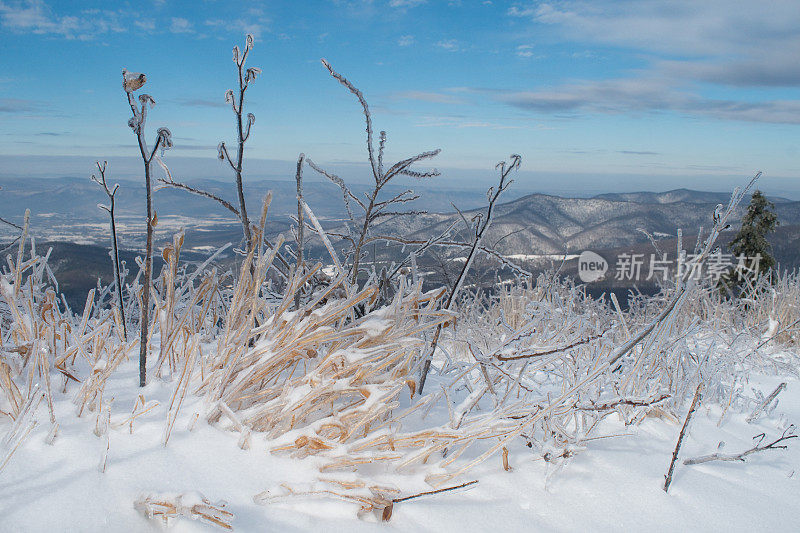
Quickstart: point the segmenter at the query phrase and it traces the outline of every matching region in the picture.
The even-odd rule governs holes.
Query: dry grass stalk
[[[130,415],[127,419],[111,424],[112,428],[117,429],[129,424],[129,433],[133,434],[133,423],[136,418],[145,414],[161,404],[157,401],[153,401],[148,405],[143,394],[139,394],[135,402]]]
[[[149,519],[161,519],[166,526],[171,518],[185,517],[195,520],[201,520],[226,530],[233,530],[231,522],[235,517],[233,513],[225,509],[227,503],[223,502],[212,503],[201,494],[180,494],[176,495],[168,494],[159,495],[153,494],[141,497],[134,502],[134,507],[141,512]]]
[[[188,388],[195,366],[196,355],[199,353],[199,340],[197,335],[192,335],[191,341],[183,343],[185,353],[183,358],[184,360],[184,366],[169,405],[167,416],[167,421],[164,434],[163,441],[164,446],[167,446],[173,428]]]
[[[332,479],[320,479],[318,483],[312,484],[303,489],[294,489],[284,484],[280,485],[284,492],[275,494],[267,490],[258,494],[253,497],[254,502],[261,505],[265,505],[291,498],[304,497],[313,497],[336,498],[350,503],[354,503],[360,506],[358,513],[359,517],[374,513],[379,519],[384,515],[385,509],[391,507],[394,497],[400,494],[400,490],[396,488],[374,484],[369,484],[360,480],[352,482],[344,482]]]
[[[37,385],[21,407],[14,422],[0,443],[0,473],[4,469],[17,449],[23,443],[30,433],[38,424],[35,418],[35,413],[43,398],[43,394],[39,392]]]
[[[107,404],[103,410],[105,414],[101,431],[98,436],[103,435],[105,436],[105,446],[102,453],[100,461],[98,465],[98,469],[101,473],[105,473],[107,465],[110,446],[110,431],[112,426],[111,423],[111,411],[110,404]]]
[[[281,486],[285,492],[278,494],[274,494],[269,491],[264,491],[254,496],[254,502],[263,505],[297,497],[331,497],[360,505],[358,516],[374,514],[382,521],[391,521],[395,504],[464,488],[479,483],[474,480],[454,486],[404,496],[400,496],[401,491],[394,487],[372,484],[366,482],[362,480],[345,480],[321,478],[318,483],[309,486],[301,490],[295,489],[283,484]]]

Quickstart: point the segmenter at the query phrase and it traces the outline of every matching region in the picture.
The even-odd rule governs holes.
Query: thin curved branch
[[[795,425],[790,425],[782,434],[779,438],[765,445],[761,445],[765,437],[764,433],[757,435],[753,440],[758,440],[757,444],[753,447],[743,452],[736,454],[729,454],[715,453],[699,457],[684,460],[684,465],[694,465],[701,464],[713,461],[733,461],[744,462],[747,456],[759,452],[767,450],[786,449],[788,445],[781,443],[797,437]]]
[[[404,203],[414,201],[420,198],[420,195],[414,193],[412,190],[408,189],[398,194],[394,197],[388,200],[375,203],[374,209],[378,211],[386,207],[391,204],[398,203]]]
[[[11,243],[4,247],[5,248],[0,249],[0,253],[3,253],[10,249],[14,247],[17,242],[21,239],[22,235],[19,235],[11,241]]]
[[[437,169],[425,172],[416,171],[405,169],[397,173],[399,174],[419,179],[423,179],[435,177],[442,175]]]
[[[381,218],[397,216],[423,215],[429,213],[423,210],[421,211],[401,211],[403,212],[391,211],[377,212],[372,215],[370,220],[373,221],[377,220]]]
[[[380,183],[382,175],[374,156],[373,139],[373,131],[372,120],[368,105],[362,92],[343,76],[334,70],[328,61],[323,58],[321,62],[333,77],[349,90],[353,94],[355,95],[362,107],[366,123],[366,142],[369,160],[373,174],[376,183]]]
[[[441,151],[441,149],[435,149],[435,150],[423,152],[412,157],[400,161],[396,163],[386,172],[381,181],[381,184],[384,184],[398,174],[407,170],[409,166],[419,161],[437,156]],[[438,172],[434,170],[433,172]]]
[[[183,183],[168,180],[164,178],[159,178],[158,181],[168,186],[184,190],[216,201],[232,213],[238,218],[240,218],[239,211],[230,203],[218,196],[212,193],[195,188]]]
[[[20,230],[22,230],[24,229],[20,226],[16,224],[1,217],[0,218],[0,222],[8,225]]]

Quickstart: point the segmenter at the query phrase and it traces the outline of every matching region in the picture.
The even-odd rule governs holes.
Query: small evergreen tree
[[[771,246],[767,238],[768,234],[774,232],[779,224],[775,211],[775,207],[759,189],[753,193],[751,201],[745,214],[742,219],[742,227],[729,245],[733,254],[737,257],[743,256],[748,259],[756,270],[746,277],[751,278],[768,273],[775,265],[775,260],[771,253]],[[734,272],[725,277],[726,285],[732,284],[739,284],[744,281]],[[756,265],[755,258],[760,257]]]

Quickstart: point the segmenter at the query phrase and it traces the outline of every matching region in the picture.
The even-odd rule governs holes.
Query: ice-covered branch
[[[762,401],[752,413],[751,415],[747,417],[746,422],[751,423],[757,419],[760,415],[772,402],[787,386],[786,382],[782,382],[775,388],[769,396]]]
[[[757,440],[757,444],[751,448],[740,453],[734,454],[729,454],[715,453],[698,457],[686,459],[683,465],[694,465],[706,463],[714,461],[722,461],[745,462],[747,456],[768,450],[787,449],[786,441],[798,437],[795,426],[791,424],[782,434],[779,438],[765,445],[761,444],[765,438],[765,433],[757,435],[753,440]]]
[[[358,89],[346,78],[334,70],[328,61],[323,58],[321,62],[329,72],[336,80],[350,91],[358,100],[362,108],[366,123],[366,142],[369,160],[374,179],[376,183],[380,183],[381,179],[381,173],[374,156],[372,119],[368,104],[362,92]],[[385,136],[381,136],[383,140],[382,145],[385,141]]]

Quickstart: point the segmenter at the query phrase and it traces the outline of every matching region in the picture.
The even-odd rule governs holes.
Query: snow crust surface
[[[469,488],[396,504],[391,522],[381,524],[376,516],[356,519],[357,505],[330,499],[295,497],[263,505],[254,503],[253,496],[265,490],[278,491],[281,484],[300,487],[321,477],[314,459],[297,460],[268,453],[273,444],[254,434],[250,450],[237,447],[239,434],[199,420],[190,432],[189,421],[203,407],[201,399],[188,395],[167,447],[162,446],[163,429],[173,382],[155,380],[143,390],[137,387],[136,365],[133,358],[110,377],[104,398],[112,401],[112,426],[127,418],[139,393],[161,405],[135,420],[132,435],[127,424],[112,429],[106,473],[98,471],[106,439],[94,436],[94,413],[75,418],[70,394],[56,394],[55,410],[61,427],[53,445],[46,444],[47,423],[37,427],[0,475],[0,530],[20,532],[57,531],[153,531],[161,528],[134,509],[134,500],[149,493],[200,494],[213,502],[224,501],[235,517],[232,523],[236,531],[643,531],[710,531],[795,530],[800,488],[800,443],[789,441],[789,449],[752,454],[746,463],[718,462],[684,467],[682,459],[715,452],[722,441],[726,453],[742,451],[753,446],[752,437],[760,432],[776,439],[789,422],[800,422],[800,382],[790,379],[776,410],[747,425],[744,414],[729,413],[719,428],[720,409],[703,407],[696,413],[683,447],[669,494],[662,490],[663,479],[681,425],[665,419],[648,419],[635,428],[607,418],[604,434],[619,435],[588,442],[586,447],[557,472],[522,442],[509,448],[510,473],[503,470],[499,456],[480,465],[461,481],[480,480]],[[377,477],[409,494],[430,490],[419,475],[376,472]],[[178,532],[210,531],[213,527],[200,521],[174,519],[166,529]],[[749,385],[769,392],[783,379],[758,375]],[[447,422],[447,412],[434,412],[429,415]]]

